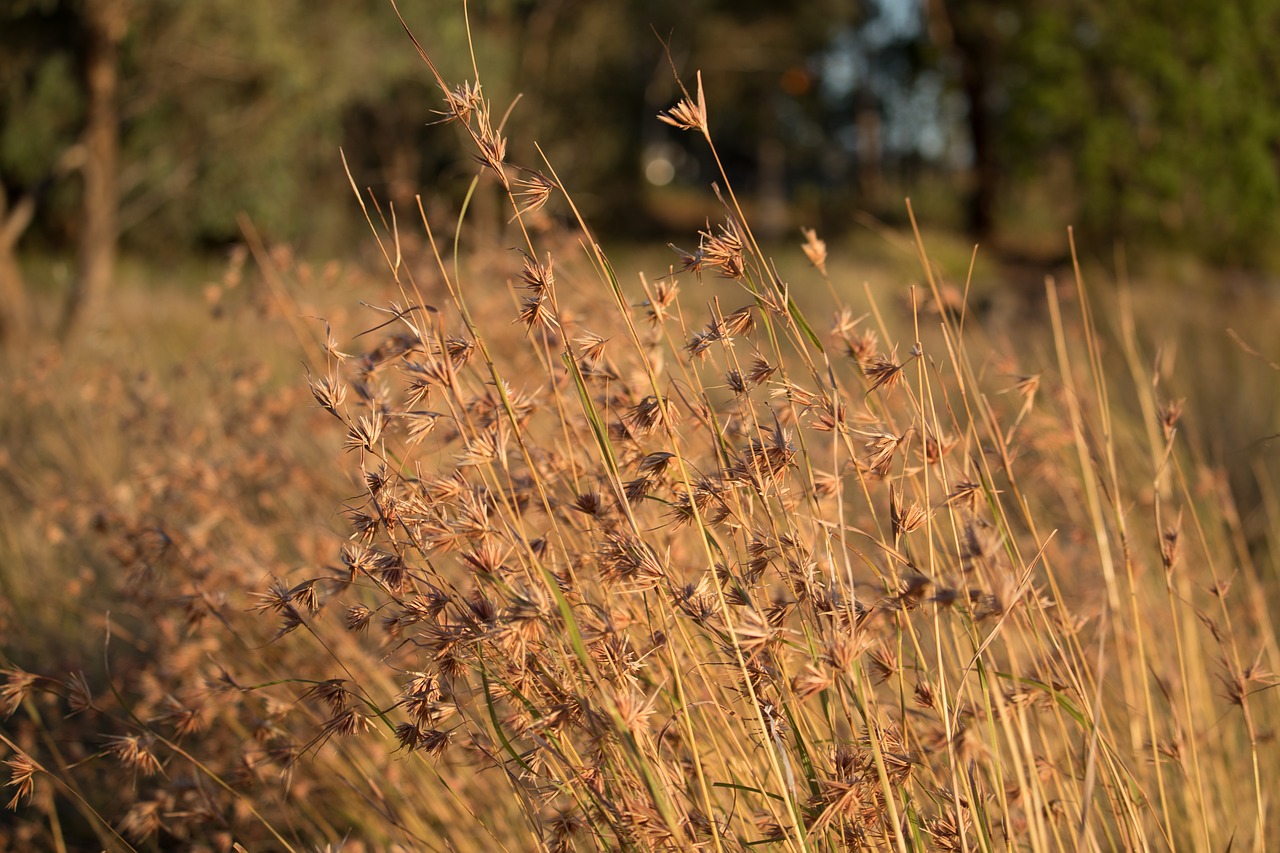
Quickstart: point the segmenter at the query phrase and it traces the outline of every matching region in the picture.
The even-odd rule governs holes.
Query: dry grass
[[[5,396],[49,420],[7,418],[5,562],[38,560],[43,577],[6,570],[6,685],[0,690],[15,810],[0,840],[22,848],[570,850],[629,849],[957,850],[1271,849],[1278,841],[1269,793],[1280,758],[1272,733],[1275,640],[1256,554],[1270,554],[1264,537],[1251,540],[1221,476],[1185,443],[1164,362],[1151,369],[1131,300],[1099,300],[1082,279],[1046,288],[1042,336],[991,342],[965,310],[964,285],[940,282],[917,235],[921,283],[889,299],[847,290],[818,235],[807,235],[808,271],[785,279],[758,245],[723,175],[722,213],[664,273],[623,282],[584,224],[565,234],[548,225],[545,207],[574,215],[551,164],[515,167],[478,82],[455,88],[441,80],[447,120],[465,130],[485,186],[506,196],[521,251],[461,258],[437,222],[414,254],[386,211],[368,208],[394,290],[371,322],[296,304],[301,266],[262,255],[263,302],[219,285],[232,334],[185,338],[202,366],[158,385],[78,362],[7,380]],[[307,354],[313,407],[269,365],[245,372],[245,351],[295,333]],[[700,86],[666,117],[709,144]],[[831,324],[807,319],[815,290],[833,299]],[[51,604],[50,597],[114,602],[111,613]],[[330,317],[317,342],[304,315]]]

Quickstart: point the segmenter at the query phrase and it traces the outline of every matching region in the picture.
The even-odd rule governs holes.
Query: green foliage
[[[345,188],[339,164],[344,117],[363,104],[394,111],[389,93],[417,90],[420,98],[430,91],[427,77],[385,1],[371,0],[319,5],[296,0],[247,5],[229,0],[150,0],[133,4],[121,62],[121,226],[125,239],[146,250],[182,248],[237,238],[236,214],[246,212],[264,232],[279,239],[325,241],[341,223]],[[0,13],[0,179],[6,187],[29,187],[51,178],[58,156],[76,142],[85,119],[82,74],[82,13],[77,2],[21,4]],[[433,31],[460,50],[461,6],[435,17]]]
[[[60,187],[51,187],[48,180],[55,171],[59,157],[76,139],[83,120],[84,104],[79,69],[66,33],[70,21],[58,3],[48,0],[44,2],[18,2],[0,5],[0,202],[33,190],[41,190],[41,210],[56,229],[74,209],[74,199]],[[4,204],[0,203],[0,218],[6,212]]]
[[[1020,180],[1034,179],[1050,156],[1066,157],[1072,167],[1079,224],[1100,242],[1118,238],[1140,242],[1169,239],[1219,261],[1256,261],[1268,238],[1268,226],[1280,211],[1280,167],[1274,154],[1280,137],[1280,116],[1272,109],[1278,86],[1271,46],[1280,30],[1280,2],[1263,1],[1229,6],[1210,2],[1098,4],[1046,2],[1008,8],[1001,15],[1007,26],[991,30],[1001,40],[997,74],[1003,96],[1001,156]]]
[[[0,159],[18,180],[25,183],[36,183],[52,170],[54,157],[83,111],[83,99],[75,78],[75,70],[66,53],[54,53],[31,68],[31,73],[24,78],[15,74],[4,81],[4,120],[0,127]]]
[[[1270,228],[1280,210],[1280,114],[1275,111],[1280,70],[1271,47],[1280,33],[1280,1],[1099,4],[1068,0],[930,3],[929,17],[883,40],[890,1],[733,4],[722,0],[533,3],[528,0],[498,0],[469,7],[481,66],[490,69],[485,92],[507,120],[511,162],[540,166],[539,142],[569,185],[595,188],[578,201],[608,228],[632,228],[647,198],[640,166],[653,151],[677,152],[682,183],[696,186],[711,170],[706,155],[648,119],[678,97],[662,42],[689,86],[697,69],[715,86],[709,118],[727,168],[744,191],[840,217],[887,201],[899,210],[898,177],[904,191],[960,193],[966,178],[952,150],[929,153],[903,142],[903,114],[916,135],[958,135],[975,73],[981,78],[991,169],[978,171],[979,184],[998,183],[1005,199],[1047,195],[1062,202],[1049,219],[1074,223],[1093,246],[1171,242],[1218,262],[1265,262]],[[135,248],[185,250],[238,238],[237,214],[245,211],[268,236],[321,248],[350,233],[345,177],[335,166],[342,146],[357,178],[405,207],[427,183],[447,193],[471,172],[425,125],[441,101],[385,0],[321,4],[290,0],[248,5],[230,0],[133,0],[121,67],[121,230]],[[57,242],[75,230],[76,179],[49,180],[83,127],[83,5],[75,0],[25,0],[0,7],[0,185],[10,196],[41,187],[39,230]],[[462,2],[404,2],[401,9],[450,80],[475,76]],[[826,79],[832,59],[859,70],[844,84]],[[912,87],[922,82],[954,96],[919,99]],[[919,169],[932,156],[943,180]]]
[[[152,194],[167,210],[156,238],[188,244],[194,239],[230,239],[236,237],[235,215],[244,210],[267,234],[295,240],[334,224],[315,220],[321,198],[331,200],[340,193],[340,184],[327,178],[337,173],[342,111],[360,100],[378,99],[392,82],[417,71],[403,47],[403,36],[380,2],[369,1],[330,6],[291,1],[250,6],[217,0],[193,3],[168,1],[150,3],[134,23],[126,73],[131,85],[125,131],[126,155],[140,176],[134,198]]]

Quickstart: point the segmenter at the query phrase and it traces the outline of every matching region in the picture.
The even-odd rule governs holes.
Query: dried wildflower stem
[[[641,351],[642,358],[651,386],[663,411],[663,422],[680,472],[681,482],[690,495],[693,491],[693,482],[678,444],[678,435],[671,427],[673,421],[667,409],[669,402],[659,389],[656,377]],[[600,266],[605,272],[634,345],[640,350],[639,340],[623,301],[617,280],[598,245],[593,242],[592,246]],[[721,586],[717,584],[717,596],[721,614],[726,623],[739,669],[746,674],[746,664],[741,647],[737,641],[732,618]],[[709,566],[715,564],[710,535],[695,500],[690,502],[694,521]],[[806,849],[803,834],[792,798],[787,797],[787,805],[797,841],[802,849]],[[746,683],[752,705],[756,712],[758,724],[763,732],[768,726],[760,715],[759,704],[752,681],[747,677]],[[772,750],[767,750],[775,774],[784,790],[788,787],[777,757]],[[587,233],[586,223],[566,192],[571,208],[581,228]],[[556,182],[564,186],[548,161],[547,166]]]
[[[943,331],[955,375],[961,383],[960,387],[963,393],[966,385],[977,388],[977,382],[971,370],[968,360],[963,357],[963,348],[954,341],[960,331],[951,327],[944,318]],[[1015,748],[1012,753],[1017,765],[1022,787],[1035,792],[1040,802],[1048,802],[1045,794],[1040,792],[1039,779],[1019,757],[1019,749]],[[986,421],[988,434],[997,437],[997,443],[1002,452],[1005,469],[1010,471],[1008,455],[1004,450],[1005,432],[994,423],[994,414],[988,405],[979,406],[979,415]],[[979,421],[971,407],[973,394],[962,393],[960,398],[964,405],[968,424],[974,424]],[[1020,727],[1021,751],[1030,758],[1033,750],[1028,740],[1029,734],[1025,727]],[[986,493],[990,505],[997,510],[997,517],[1001,517],[998,496],[987,486]],[[1055,597],[1059,602],[1063,598],[1053,573],[1049,572],[1047,576]],[[954,547],[958,547],[959,524],[952,507],[953,538]],[[1040,537],[1036,532],[1034,519],[1028,513],[1027,521],[1031,526],[1033,536]],[[1000,785],[997,790],[1005,809],[1005,785]],[[990,483],[994,472],[984,469],[984,482]],[[1026,502],[1019,497],[1019,506],[1026,512]],[[1051,626],[1047,626],[1046,636],[1053,637]],[[1040,824],[1040,837],[1043,841],[1044,825]],[[1065,841],[1059,840],[1059,846],[1065,846]],[[1039,815],[1038,808],[1032,812]]]
[[[108,675],[107,683],[120,706],[136,728],[174,753],[185,759],[216,785],[237,799],[242,805],[272,836],[284,849],[293,853],[295,849],[276,829],[250,798],[230,784],[219,774],[180,745],[158,733],[135,713],[130,704],[120,692],[115,679],[111,677],[110,638],[110,622],[108,622],[107,640],[103,647],[103,666]],[[158,762],[155,769],[159,769]]]
[[[1167,601],[1177,639],[1178,662],[1184,674],[1207,672],[1207,662],[1201,648],[1189,642],[1185,658],[1181,619],[1182,603],[1188,601],[1192,591],[1187,571],[1166,575]],[[1224,582],[1216,555],[1207,545],[1209,541],[1201,514],[1180,461],[1174,457],[1174,469],[1183,504],[1187,508],[1194,525],[1198,546],[1196,557],[1209,568],[1215,589],[1223,589]],[[1247,706],[1247,692],[1241,690],[1240,705],[1250,743],[1252,777],[1255,800],[1259,807],[1255,818],[1260,838],[1265,838],[1266,809],[1260,807],[1264,800],[1260,762],[1252,717]],[[1208,798],[1200,768],[1196,734],[1193,728],[1190,739],[1196,785],[1197,804],[1203,809]],[[1182,679],[1182,700],[1189,726],[1197,718],[1192,696],[1193,686],[1189,677]],[[1226,654],[1236,672],[1242,672],[1241,656],[1235,643],[1234,632],[1229,630],[1229,647]],[[1226,607],[1225,594],[1218,597],[1219,614],[1230,627],[1231,615]],[[1208,695],[1210,685],[1200,685],[1197,695]],[[1218,631],[1210,631],[1217,640]],[[1174,574],[1177,579],[1176,592],[1174,585]]]
[[[1082,470],[1090,470],[1090,460],[1082,413],[1074,401],[1076,393],[1072,384],[1073,369],[1066,350],[1060,316],[1057,309],[1056,290],[1048,287],[1060,368],[1068,389],[1073,432]],[[1086,485],[1086,494],[1097,540],[1097,550],[1102,564],[1108,592],[1108,601],[1113,613],[1121,608],[1119,586],[1106,533],[1107,527],[1102,518],[1101,501],[1091,479]],[[1127,701],[1137,704],[1140,700],[1134,695],[1141,683],[1142,703],[1147,710],[1148,729],[1147,740],[1156,741],[1152,700],[1145,673],[1132,673],[1126,663],[1126,656],[1121,655],[1120,671]],[[1105,405],[1100,415],[1103,420],[1103,440],[1109,461],[1114,462],[1113,447],[1109,437],[1108,416]],[[1120,619],[1111,621],[1113,628],[1113,641],[1117,648],[1124,648],[1128,642]],[[1144,642],[1141,620],[1134,610],[1134,628],[1140,660],[1145,659]],[[1096,392],[1102,397],[1102,385],[1096,361],[1091,361]],[[1133,748],[1140,748],[1139,734],[1134,727],[1139,721],[1134,718],[1130,730]],[[1200,810],[1202,821],[1201,831],[1207,841],[1208,818],[1202,802]],[[1131,566],[1126,562],[1127,582],[1131,589],[1135,586]],[[1087,309],[1083,307],[1086,335],[1092,335]],[[1087,348],[1092,352],[1097,348],[1090,337]],[[1119,528],[1123,537],[1124,526],[1121,519]],[[1077,289],[1083,293],[1082,283]]]
[[[419,199],[419,212],[433,253],[450,294],[472,339],[476,344],[500,398],[505,412],[513,428],[514,435],[527,464],[532,468],[533,462],[522,439],[518,419],[515,415],[503,381],[483,336],[472,318],[456,281],[458,257],[458,242],[463,214],[459,214],[459,230],[455,231],[454,247],[455,277],[450,277],[447,273],[428,219]],[[540,480],[535,478],[534,484],[538,491],[541,504],[550,516],[550,502]],[[466,197],[469,201],[476,184],[474,179]],[[568,546],[561,540],[561,546],[568,555]],[[531,551],[528,555],[532,562],[537,560]]]
[[[107,848],[117,844],[128,850],[135,849],[92,804],[71,773],[72,765],[67,763],[58,745],[44,724],[37,710],[29,706],[27,710],[40,730],[42,740],[53,755],[58,765],[59,773],[53,773],[27,756],[34,769],[42,774],[41,779],[47,779],[68,794],[100,842]],[[0,730],[0,742],[6,745],[16,756],[26,756],[27,752]]]
[[[585,384],[571,340],[558,323],[556,327],[561,329],[562,341],[565,351],[565,362],[578,389],[584,412],[593,426],[593,430],[609,473],[611,485],[625,510],[628,506],[622,486],[617,461],[609,445],[603,423],[585,391]],[[593,672],[590,660],[582,647],[571,611],[555,587],[553,578],[547,573],[546,580],[561,607],[562,616],[569,627],[579,657],[589,672]],[[647,764],[639,754],[635,752],[636,764],[663,814],[664,819],[674,830],[675,824],[668,807],[664,806],[665,798],[653,777]],[[605,694],[606,706],[617,725],[621,726],[620,731],[627,732],[626,727]],[[495,373],[495,381],[503,398],[504,405],[510,410],[510,404]],[[519,219],[521,210],[512,196],[511,201]],[[539,484],[539,489],[548,513],[550,508]],[[492,366],[486,350],[481,350],[487,362]],[[629,735],[624,739],[627,744],[633,744]],[[518,439],[519,425],[513,423]],[[528,463],[532,466],[532,461],[524,449]],[[636,524],[633,518],[629,520],[634,530]],[[559,183],[559,178],[552,171],[553,178]],[[504,182],[509,194],[511,188]]]
[[[932,423],[936,435],[942,435],[942,427],[935,407],[932,413],[926,411],[925,401],[933,402],[935,398],[929,385],[929,376],[924,359],[917,359],[917,382],[920,388],[918,396],[918,419],[921,424]],[[957,815],[962,813],[961,791],[966,790],[969,797],[979,796],[959,770],[960,766],[955,750],[955,738],[947,737],[946,747],[950,756],[952,803]],[[938,668],[938,684],[942,701],[941,711],[943,724],[947,732],[955,731],[945,666]],[[933,623],[935,641],[934,652],[936,660],[943,661],[941,613],[935,608]],[[935,542],[931,523],[926,522],[927,566],[936,566]],[[908,199],[907,208],[920,257],[927,258],[913,210]],[[913,296],[912,300],[915,341],[921,340],[918,310]],[[941,302],[935,281],[926,263],[925,273],[936,301]],[[930,506],[929,477],[924,477],[924,506]],[[919,655],[923,656],[918,635],[912,630],[911,638]],[[1039,830],[1043,844],[1043,826],[1036,825]],[[999,789],[1000,796],[1004,797],[1004,788],[1002,784]],[[1015,749],[1012,754],[1018,764],[1018,755]],[[963,686],[964,678],[962,674],[958,688]],[[945,467],[943,467],[943,483],[945,488]],[[1020,776],[1027,778],[1023,771]]]
[[[1097,344],[1093,316],[1075,245],[1073,232],[1069,229],[1068,236],[1083,327],[1086,337],[1086,348],[1094,389],[1094,397],[1101,406],[1098,413],[1111,495],[1119,494],[1119,487],[1109,390],[1100,361],[1100,349]],[[1147,642],[1144,622],[1138,610],[1137,586],[1130,550],[1126,544],[1129,536],[1124,512],[1113,497],[1111,503],[1115,527],[1122,544],[1126,581],[1131,594],[1128,598],[1131,607],[1132,623],[1139,661],[1147,659],[1146,646]],[[1154,743],[1157,739],[1152,692],[1147,673],[1138,671],[1132,678],[1140,686],[1148,723],[1147,740]],[[1163,781],[1157,764],[1158,785],[1163,789]],[[1134,742],[1135,750],[1140,742]]]
[[[505,385],[488,350],[484,340],[471,316],[459,289],[454,286],[457,273],[456,261],[460,254],[457,250],[459,231],[455,231],[455,276],[451,278],[445,269],[442,255],[438,250],[435,239],[419,198],[419,212],[443,278],[458,309],[493,379],[504,410],[512,426],[515,438],[524,455],[526,463],[532,467],[533,463],[521,438],[519,423],[505,389]],[[542,574],[541,579],[556,597],[561,609],[561,613],[576,640],[575,645],[584,664],[590,672],[591,663],[582,649],[571,610],[556,589],[554,580],[541,566],[535,555],[530,550],[527,555],[531,565],[538,566]],[[544,509],[551,514],[548,496],[542,489],[541,481],[535,480]],[[460,402],[460,394],[455,378],[450,383],[454,398]],[[467,417],[465,407],[455,408],[455,421]],[[473,181],[467,196],[468,201],[477,183]],[[528,547],[528,536],[519,536],[520,540]],[[464,201],[463,213],[459,217],[459,224],[464,219],[466,206]],[[562,540],[561,545],[567,555],[568,547]],[[388,257],[388,263],[394,265],[384,249],[384,257]]]

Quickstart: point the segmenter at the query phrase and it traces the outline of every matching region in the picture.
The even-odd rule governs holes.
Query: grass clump
[[[1103,340],[1088,287],[1045,288],[1049,320],[1039,349],[1021,353],[985,340],[960,293],[941,284],[917,234],[923,281],[901,302],[848,293],[819,234],[806,233],[807,280],[786,281],[755,239],[726,174],[715,191],[723,210],[665,270],[624,281],[577,212],[552,163],[516,167],[478,79],[451,87],[418,47],[444,93],[443,121],[461,129],[486,185],[506,198],[519,251],[467,259],[457,250],[468,219],[465,205],[449,235],[423,215],[423,258],[407,258],[395,211],[367,208],[394,290],[375,325],[340,343],[328,332],[310,364],[310,391],[352,476],[343,507],[348,539],[320,536],[301,556],[279,546],[287,527],[248,541],[254,570],[228,571],[217,543],[189,551],[145,526],[114,531],[118,561],[163,569],[136,582],[135,620],[167,620],[159,635],[187,653],[184,663],[140,645],[125,679],[99,670],[110,700],[84,676],[43,677],[10,663],[3,695],[15,807],[45,791],[45,818],[72,801],[105,847],[163,847],[172,837],[213,849],[240,843],[295,850],[347,843],[378,849],[962,850],[1266,849],[1275,842],[1266,790],[1278,758],[1266,721],[1276,712],[1269,665],[1275,649],[1260,576],[1239,539],[1230,497],[1181,442],[1178,402],[1161,397],[1133,332]],[[661,118],[704,139],[714,157],[701,81]],[[813,322],[791,294],[825,288],[833,299],[831,323]],[[89,789],[132,778],[133,800],[122,816]],[[103,735],[67,756],[66,735],[91,717]],[[328,495],[314,468],[293,466],[294,488]],[[177,599],[205,616],[191,625],[164,615]],[[566,231],[549,224],[548,209],[576,224]]]

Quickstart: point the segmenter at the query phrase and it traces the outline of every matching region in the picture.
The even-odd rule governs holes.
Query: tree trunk
[[[875,210],[884,198],[882,127],[881,109],[875,97],[864,85],[855,96],[854,121],[857,137],[856,176],[860,207]]]
[[[996,204],[1000,178],[990,101],[992,74],[997,65],[998,40],[990,25],[996,10],[988,4],[955,0],[934,0],[928,4],[928,21],[933,39],[944,51],[950,50],[959,66],[961,87],[968,103],[968,126],[973,158],[972,170],[973,182],[967,201],[966,219],[969,234],[979,242],[988,242],[994,237]]]
[[[969,131],[973,157],[973,183],[968,200],[967,222],[970,236],[979,242],[989,242],[993,235],[995,222],[995,211],[999,174],[993,143],[988,93],[987,64],[989,60],[981,43],[967,45],[964,39],[958,39],[962,61],[963,86],[969,105]]]
[[[118,89],[118,52],[127,28],[127,0],[84,0],[86,39],[84,68],[87,100],[87,121],[84,140],[86,158],[83,168],[83,216],[76,277],[68,299],[62,325],[62,337],[68,337],[96,318],[111,286],[115,265],[118,234],[118,187],[117,183],[119,138]]]
[[[23,197],[10,210],[4,189],[0,186],[0,347],[14,346],[24,335],[30,323],[30,303],[16,254],[17,242],[32,220],[35,208],[34,198],[29,195]]]

